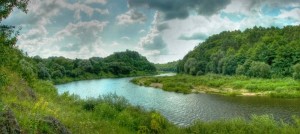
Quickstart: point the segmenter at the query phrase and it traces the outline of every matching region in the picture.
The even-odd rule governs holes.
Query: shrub
[[[8,82],[6,75],[1,72],[0,73],[0,89],[3,85],[4,87]]]
[[[252,62],[250,67],[249,72],[250,76],[255,77],[270,78],[271,74],[271,67],[267,64],[263,62]]]
[[[85,110],[89,111],[93,111],[94,110],[96,105],[97,105],[97,102],[95,100],[91,99],[84,101],[83,108]]]
[[[245,75],[246,74],[246,70],[244,66],[242,65],[238,65],[238,67],[236,69],[236,74],[239,75]]]
[[[297,80],[299,80],[300,78],[300,63],[297,64],[292,67],[294,72],[293,74],[293,78]]]
[[[95,110],[99,116],[105,119],[112,119],[116,118],[116,117],[118,113],[116,109],[112,106],[107,103],[101,103],[103,104],[96,105]]]
[[[33,65],[25,60],[26,59],[22,59],[19,63],[21,67],[21,70],[23,78],[24,78],[29,81],[31,81],[34,77]]]

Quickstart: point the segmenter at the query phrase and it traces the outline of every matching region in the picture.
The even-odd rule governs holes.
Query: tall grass
[[[170,122],[160,114],[154,111],[147,111],[140,107],[130,105],[127,100],[114,94],[83,100],[77,96],[66,93],[59,96],[51,81],[47,81],[33,80],[31,84],[25,81],[16,73],[8,71],[4,71],[4,74],[9,82],[4,86],[0,88],[0,116],[4,107],[8,107],[12,109],[23,133],[59,133],[57,126],[49,125],[45,120],[46,117],[51,117],[55,119],[65,126],[70,132],[82,134],[82,133],[89,134],[105,133],[109,134],[114,133],[121,134],[134,133],[168,133],[173,134],[196,133],[300,133],[300,119],[295,117],[295,121],[290,124],[276,122],[273,118],[261,116],[256,116],[249,121],[251,122],[242,119],[222,120],[210,122],[202,122],[200,121],[191,126],[182,128],[175,125]],[[189,76],[177,77],[182,80],[181,85],[191,89],[194,83],[190,84],[186,84],[189,80]],[[29,88],[33,90],[35,95],[30,95]],[[156,82],[164,82],[159,79],[153,80]]]
[[[233,92],[238,92],[242,90],[246,90],[249,92],[256,93],[261,92],[265,94],[265,95],[269,95],[273,97],[298,98],[300,97],[300,82],[291,78],[277,79],[250,78],[245,76],[228,76],[213,74],[208,74],[203,76],[180,75],[164,77],[142,77],[133,79],[132,82],[138,84],[148,86],[152,83],[159,83],[163,84],[162,90],[163,89],[167,91],[171,91],[185,93],[191,93],[193,89],[198,89],[200,90],[204,88],[212,88],[217,89],[219,93],[226,94],[226,91],[222,91],[222,89],[232,89]]]

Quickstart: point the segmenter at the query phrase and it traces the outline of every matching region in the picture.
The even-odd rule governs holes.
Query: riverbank
[[[227,95],[234,96],[268,96],[280,98],[300,98],[300,82],[291,78],[273,79],[251,78],[243,76],[227,76],[212,74],[201,76],[196,76],[184,75],[180,74],[180,75],[165,77],[144,77],[136,78],[131,81],[134,83],[143,86],[148,86],[162,89],[166,91],[176,92],[188,94],[189,93],[206,93]]]
[[[57,85],[60,84],[64,84],[77,81],[86,80],[104,79],[107,78],[121,78],[130,77],[147,76],[151,76],[159,74],[160,73],[153,73],[141,72],[137,72],[139,73],[124,75],[120,75],[106,74],[98,75],[92,74],[88,74],[83,76],[77,77],[64,77],[50,80],[54,83],[53,84]]]
[[[170,122],[164,117],[158,113],[153,111],[147,111],[140,107],[136,107],[129,104],[128,101],[121,97],[115,95],[101,96],[100,98],[83,100],[77,96],[66,93],[59,96],[54,86],[48,81],[33,80],[32,83],[28,83],[21,78],[16,73],[4,70],[8,82],[6,86],[0,87],[0,111],[1,119],[7,120],[7,116],[3,113],[10,113],[6,111],[12,111],[10,115],[9,119],[17,123],[22,133],[59,133],[63,130],[72,133],[121,133],[125,134],[138,133],[164,133],[168,134],[203,133],[274,133],[284,133],[295,134],[300,132],[300,119],[296,117],[289,124],[282,122],[278,122],[271,116],[253,116],[249,121],[241,118],[226,120],[221,120],[208,122],[200,121],[190,126],[182,128],[175,125]],[[9,124],[4,127],[14,127],[13,124]],[[5,122],[0,122],[0,126],[2,127]]]

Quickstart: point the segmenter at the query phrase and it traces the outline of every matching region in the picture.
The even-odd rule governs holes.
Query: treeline
[[[201,43],[192,51],[187,54],[178,64],[178,72],[194,75],[201,75],[209,73],[212,73],[228,75],[244,75],[252,77],[273,78],[289,77],[292,76],[296,79],[300,79],[300,25],[296,26],[287,26],[281,29],[274,27],[267,28],[259,27],[255,27],[251,29],[247,29],[242,32],[238,30],[236,31],[226,31],[209,37],[205,42]]]
[[[174,62],[170,62],[163,64],[155,64],[155,66],[157,70],[157,71],[168,72],[177,72],[177,67],[178,61],[172,61]]]
[[[105,58],[94,57],[87,59],[70,59],[63,57],[52,57],[45,59],[43,59],[37,56],[33,57],[32,60],[36,66],[36,70],[38,78],[46,80],[52,80],[57,83],[63,82],[69,79],[87,79],[107,77],[114,77],[135,76],[139,75],[152,74],[156,72],[155,64],[150,63],[146,58],[142,56],[138,53],[134,51],[127,50],[124,52],[117,52]]]

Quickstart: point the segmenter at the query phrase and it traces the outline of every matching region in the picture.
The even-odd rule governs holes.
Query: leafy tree
[[[293,78],[299,80],[300,78],[300,63],[298,63],[292,67],[294,72],[293,74]]]
[[[244,66],[242,65],[238,65],[238,67],[236,69],[236,74],[239,75],[245,75],[246,74],[246,70]]]
[[[223,74],[230,75],[235,74],[235,73],[237,66],[237,62],[234,56],[228,56],[230,57],[226,57],[224,60],[223,67]]]
[[[52,72],[51,76],[53,77],[51,78],[57,79],[58,78],[62,78],[64,76],[62,72],[59,70],[55,70],[57,71]]]
[[[27,80],[30,81],[33,79],[35,74],[33,69],[33,65],[29,62],[24,59],[23,59],[18,63],[20,64],[22,76]]]
[[[188,59],[189,60],[185,63],[184,68],[185,72],[191,74],[192,75],[196,75],[196,74],[198,71],[198,67],[197,67],[198,65],[197,60],[195,58],[192,58]]]
[[[271,67],[267,64],[263,62],[252,62],[249,71],[250,76],[255,77],[270,78],[271,74]]]
[[[38,77],[39,79],[43,79],[46,80],[51,79],[51,76],[48,69],[43,63],[39,63],[37,66],[37,69],[38,73],[37,71]]]

